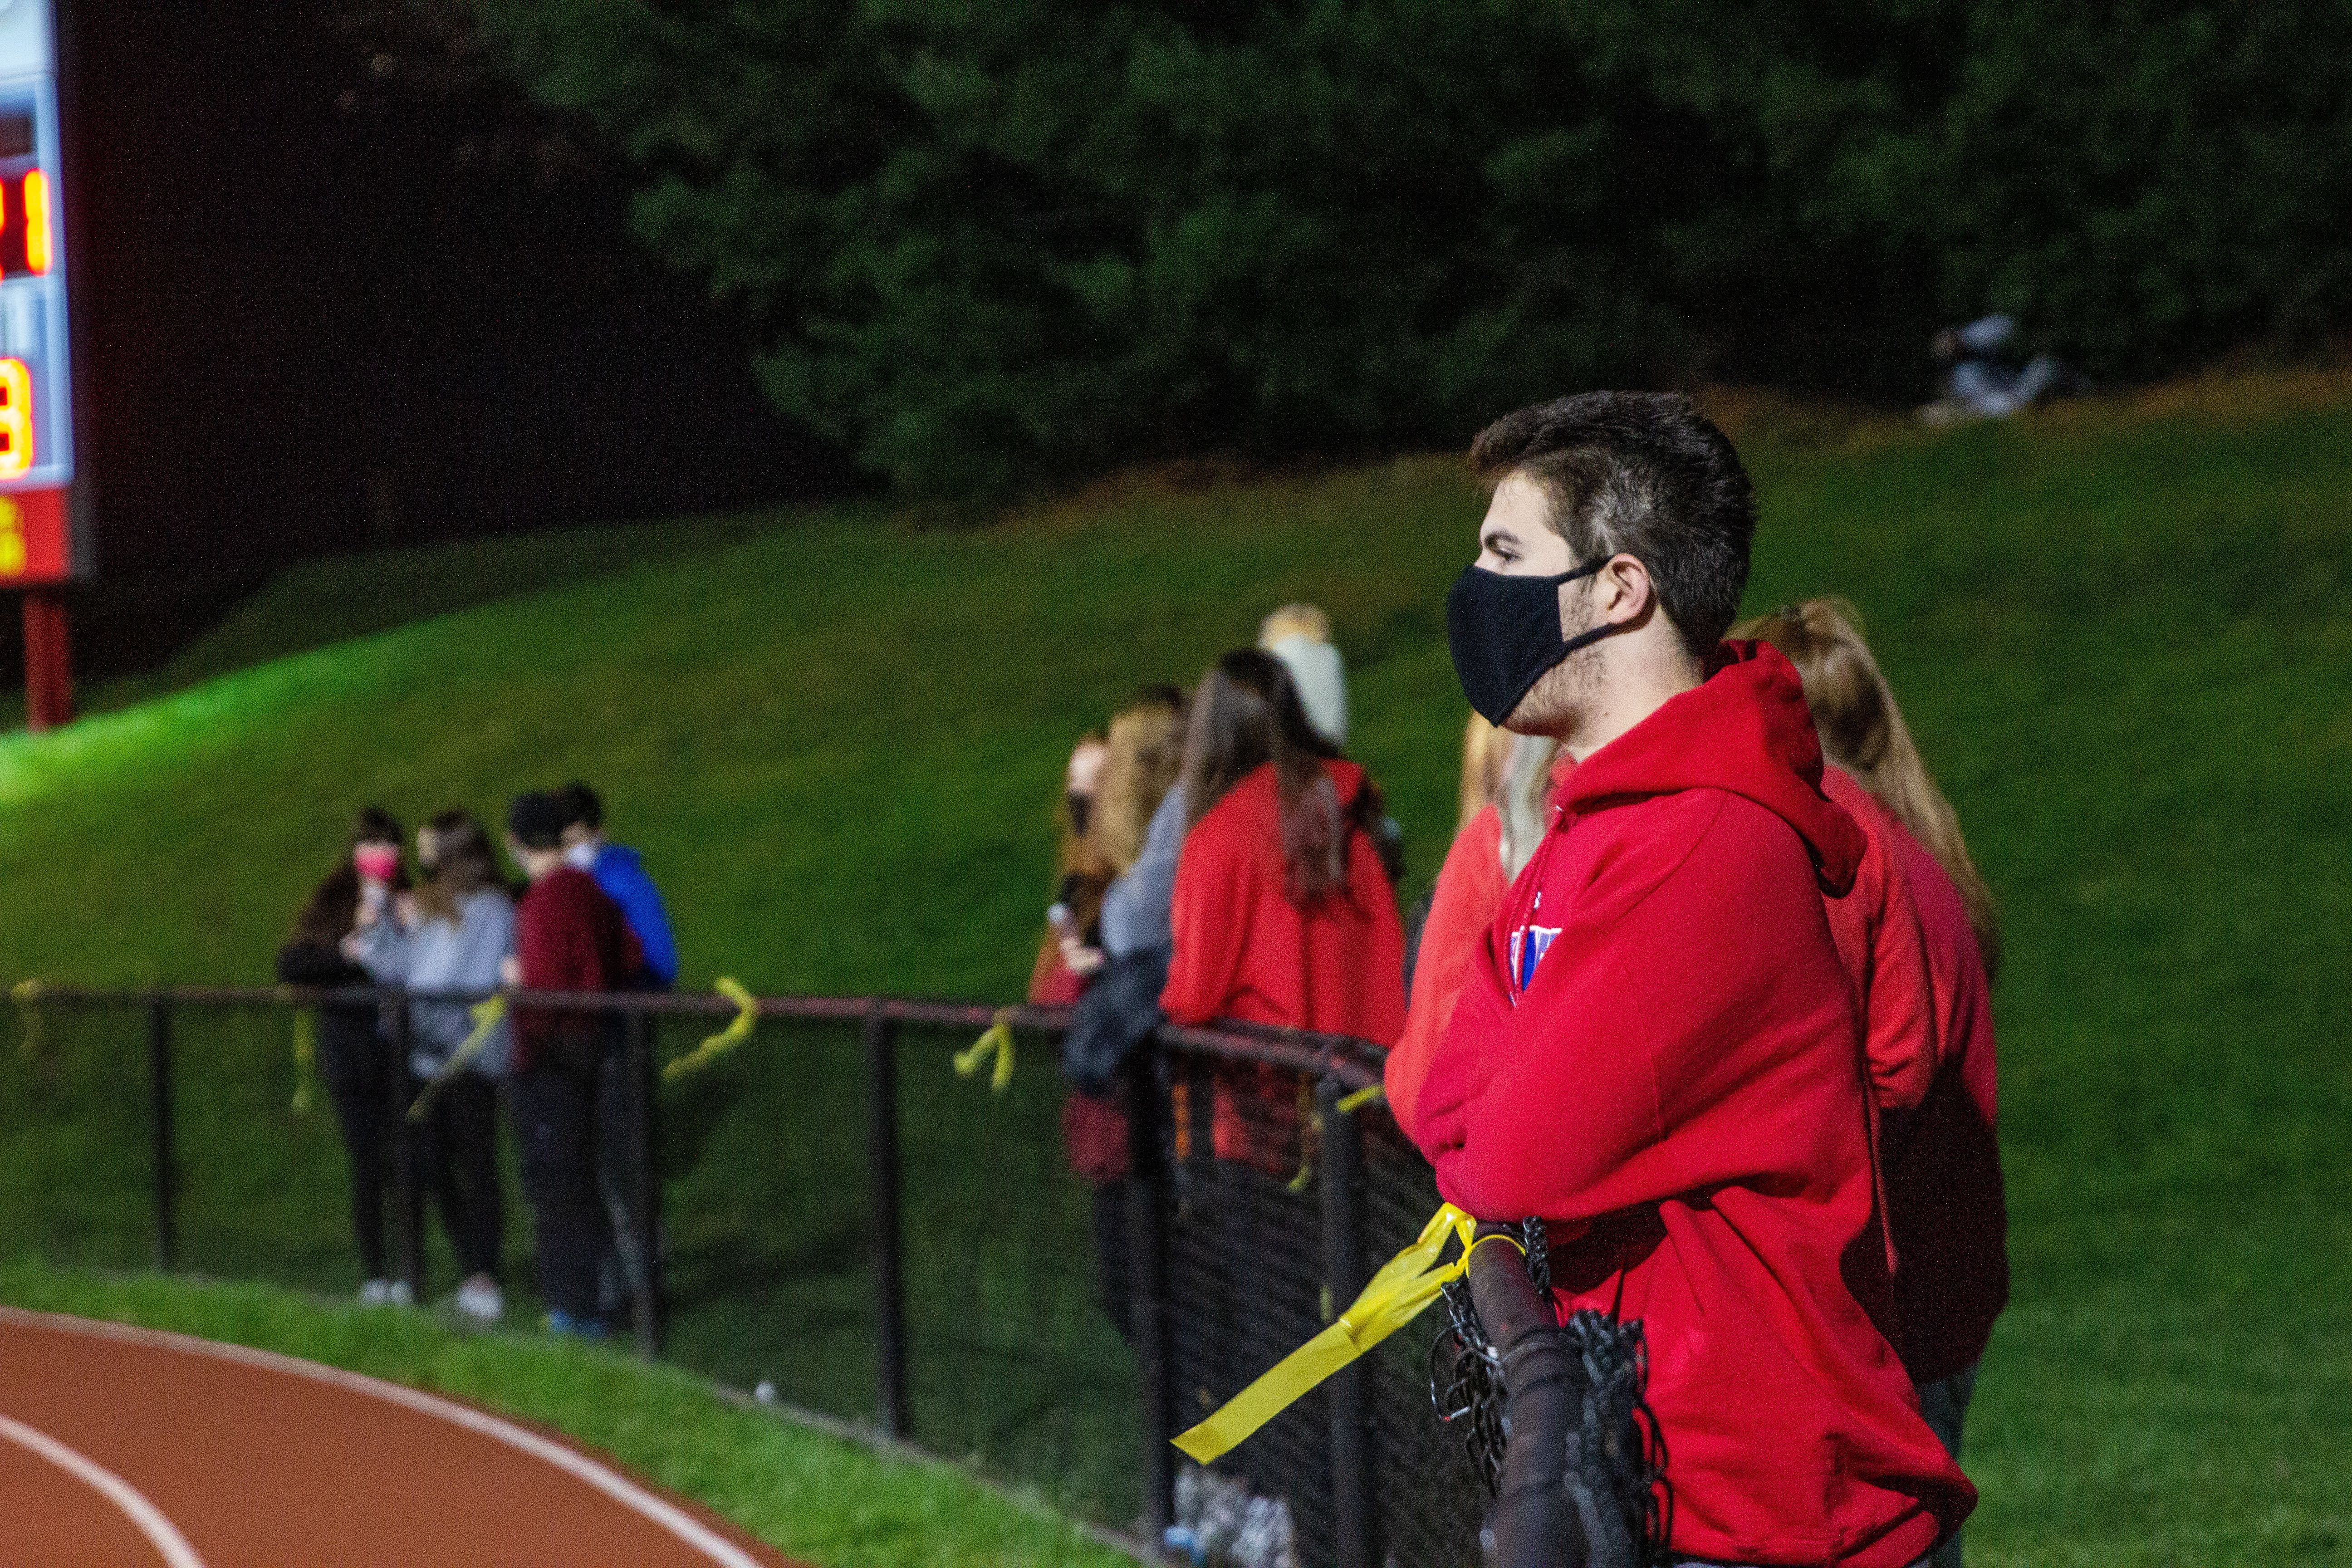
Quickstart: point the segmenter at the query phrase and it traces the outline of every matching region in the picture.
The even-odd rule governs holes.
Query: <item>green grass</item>
[[[1024,1563],[1103,1568],[1131,1563],[1040,1503],[991,1490],[946,1464],[878,1450],[719,1398],[708,1386],[672,1368],[643,1365],[614,1352],[532,1337],[458,1331],[423,1313],[331,1305],[280,1289],[146,1276],[103,1276],[18,1264],[0,1267],[0,1299],[22,1307],[122,1321],[274,1351],[452,1395],[553,1428],[665,1487],[699,1501],[783,1552],[830,1568],[940,1568]]]
[[[2043,420],[1947,433],[1762,425],[1742,441],[1764,500],[1751,606],[1829,590],[1853,597],[2008,914],[2010,960],[1997,993],[2016,1291],[1986,1363],[1967,1460],[1986,1491],[1969,1549],[1979,1564],[2352,1563],[2352,1076],[2345,1069],[2352,871],[2352,394],[2270,398],[2250,384],[2139,408],[2087,405]],[[1013,996],[1025,973],[1046,888],[1056,777],[1070,738],[1138,683],[1190,677],[1286,598],[1323,602],[1349,660],[1358,753],[1385,784],[1423,883],[1444,851],[1462,709],[1443,646],[1442,596],[1469,549],[1477,498],[1451,460],[1430,458],[1328,476],[1164,493],[1146,486],[970,531],[924,531],[873,510],[740,520],[687,552],[642,531],[644,559],[453,612],[246,669],[45,738],[0,741],[0,973],[103,982],[261,979],[286,921],[363,800],[415,816],[584,773],[670,893],[692,984],[730,973],[758,988]],[[788,1362],[828,1409],[865,1399],[848,1047],[786,1036],[673,1108],[688,1131],[671,1199],[708,1287],[702,1321],[680,1321],[698,1363],[734,1376]],[[1125,1445],[1117,1344],[1083,1337],[1082,1194],[1052,1183],[1051,1079],[1031,1056],[1019,1107],[992,1107],[939,1067],[946,1042],[909,1040],[906,1117],[935,1142],[917,1199],[940,1272],[916,1297],[947,1368],[987,1360],[949,1305],[1034,1288],[1087,1367],[1083,1397],[1024,1388],[959,1427],[956,1373],[925,1394],[950,1447],[1052,1481],[1073,1505],[1121,1518]],[[139,1112],[100,1068],[0,1071],[0,1248],[82,1257],[138,1247]],[[246,1115],[278,1115],[284,1155],[223,1142],[212,1160],[212,1246],[241,1258],[289,1234],[322,1283],[341,1264],[331,1131],[282,1118],[283,1037],[263,1030],[221,1052],[201,1091],[226,1142]],[[368,563],[328,563],[275,614],[291,629],[311,602],[366,597]],[[972,1240],[971,1215],[1019,1226],[1010,1259]]]

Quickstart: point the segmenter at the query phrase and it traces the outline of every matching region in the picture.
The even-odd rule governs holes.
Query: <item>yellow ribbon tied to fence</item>
[[[992,1091],[1001,1093],[1008,1088],[1013,1073],[1014,1048],[1012,1021],[1016,1010],[1011,1006],[997,1010],[991,1026],[971,1047],[956,1054],[952,1062],[958,1077],[974,1077],[992,1052],[994,1062],[991,1081]]]
[[[1382,1266],[1360,1295],[1336,1321],[1264,1374],[1202,1422],[1173,1439],[1175,1447],[1204,1466],[1228,1452],[1298,1398],[1413,1320],[1436,1300],[1443,1287],[1465,1273],[1477,1221],[1450,1203],[1437,1210],[1416,1240]],[[1459,1240],[1463,1252],[1450,1263],[1439,1263],[1449,1243]],[[1486,1237],[1518,1246],[1507,1237]]]
[[[734,977],[720,976],[714,984],[714,991],[738,1006],[738,1014],[723,1029],[703,1039],[694,1050],[667,1064],[663,1070],[664,1081],[674,1081],[699,1070],[719,1056],[736,1047],[751,1036],[757,1024],[757,998]]]
[[[443,1088],[486,1050],[509,1009],[508,998],[502,994],[473,1005],[470,1010],[474,1026],[467,1037],[424,1085],[406,1114],[411,1122],[423,1122],[434,1099]]]

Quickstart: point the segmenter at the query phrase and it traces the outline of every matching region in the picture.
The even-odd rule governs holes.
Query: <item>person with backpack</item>
[[[1433,1055],[1406,1131],[1435,1165],[1440,1193],[1480,1221],[1532,1228],[1546,1251],[1546,1302],[1566,1334],[1599,1319],[1642,1325],[1648,1408],[1664,1440],[1668,1561],[1910,1568],[1959,1527],[1976,1494],[1923,1418],[1898,1355],[1859,1013],[1822,900],[1850,889],[1864,847],[1861,831],[1821,793],[1822,751],[1797,671],[1769,646],[1723,642],[1745,584],[1756,514],[1749,482],[1730,443],[1680,396],[1596,392],[1521,410],[1482,431],[1472,461],[1493,487],[1475,553],[1447,600],[1449,644],[1471,706],[1507,730],[1555,738],[1574,760],[1543,841],[1507,895]]]

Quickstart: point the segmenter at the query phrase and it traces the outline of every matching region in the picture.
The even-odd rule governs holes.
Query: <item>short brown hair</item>
[[[1472,465],[1490,484],[1521,472],[1542,488],[1550,502],[1548,521],[1584,565],[1620,552],[1634,555],[1648,569],[1664,612],[1694,655],[1709,655],[1736,618],[1748,574],[1756,515],[1751,484],[1730,441],[1682,395],[1596,391],[1535,405],[1500,418],[1479,434],[1471,449]]]

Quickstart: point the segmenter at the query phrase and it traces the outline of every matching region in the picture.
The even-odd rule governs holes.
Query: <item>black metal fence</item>
[[[1157,1540],[1175,1522],[1203,1555],[1267,1568],[1411,1568],[1475,1563],[1480,1497],[1467,1464],[1429,1412],[1425,1360],[1437,1323],[1421,1322],[1307,1397],[1202,1476],[1168,1444],[1344,1308],[1378,1264],[1414,1237],[1438,1201],[1428,1168],[1365,1090],[1379,1081],[1380,1051],[1355,1040],[1241,1027],[1161,1030],[1122,1084],[1127,1175],[1097,1183],[1074,1174],[1063,1149],[1066,1091],[1053,1053],[1066,1014],[892,999],[759,998],[752,1037],[704,1069],[668,1083],[660,1072],[740,1009],[709,994],[514,994],[515,1003],[619,1015],[626,1092],[628,1227],[659,1241],[662,1274],[635,1270],[628,1318],[638,1352],[879,1429],[1033,1488],[1060,1506]],[[424,994],[179,988],[116,993],[46,987],[17,994],[23,1045],[0,1058],[0,1258],[177,1268],[331,1289],[352,1279],[343,1156],[332,1120],[289,1049],[300,1011],[331,1005],[380,1006],[393,1061],[404,1060],[410,1009]],[[418,1302],[456,1272],[425,1222],[413,1138],[391,1138],[391,1256]],[[1020,1064],[1002,1092],[952,1072],[952,1051],[1002,1018],[1014,1029]],[[509,1268],[517,1310],[535,1311],[527,1268]],[[510,1175],[509,1235],[530,1234]]]

